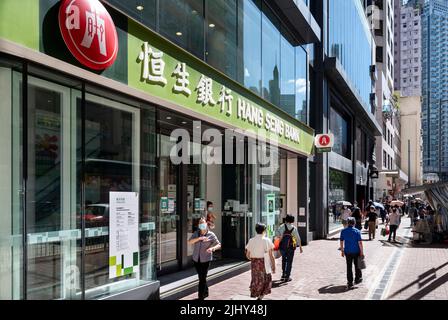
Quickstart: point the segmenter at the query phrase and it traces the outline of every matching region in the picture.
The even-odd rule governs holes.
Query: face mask
[[[209,212],[213,212],[214,210],[214,208],[213,207],[209,207],[208,210]]]
[[[199,224],[199,229],[202,230],[206,230],[207,228],[207,224]]]

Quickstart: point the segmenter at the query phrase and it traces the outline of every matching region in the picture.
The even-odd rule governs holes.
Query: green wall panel
[[[37,50],[39,49],[39,1],[33,0],[0,0],[0,37],[23,45],[30,48]]]

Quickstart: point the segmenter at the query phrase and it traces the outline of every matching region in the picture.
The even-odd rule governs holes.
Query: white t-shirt
[[[262,236],[263,235],[256,235],[255,237],[251,238],[246,246],[246,250],[248,250],[251,258],[264,258],[264,253],[265,255],[266,250],[273,249],[274,245],[270,239]]]

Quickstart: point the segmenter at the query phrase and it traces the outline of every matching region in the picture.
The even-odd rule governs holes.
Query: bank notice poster
[[[110,203],[109,241],[109,277],[110,279],[130,274],[139,272],[139,208],[139,196],[137,192],[110,192]]]

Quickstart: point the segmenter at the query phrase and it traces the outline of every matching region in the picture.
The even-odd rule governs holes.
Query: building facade
[[[446,141],[448,127],[447,122],[448,90],[445,85],[448,80],[448,58],[446,54],[446,44],[448,40],[448,1],[444,0],[433,0],[425,2],[421,20],[422,18],[422,94],[423,98],[422,107],[422,122],[424,153],[423,158],[424,174],[433,176],[438,175],[439,179],[446,180],[448,174],[447,139]]]
[[[394,86],[396,91],[400,91],[402,97],[417,96],[421,96],[421,85],[422,81],[421,76],[422,72],[421,57],[422,52],[421,25],[421,15],[423,7],[423,1],[409,1],[403,5],[401,0],[395,0],[396,19],[395,22],[395,47],[394,51],[395,63]]]
[[[402,170],[408,174],[408,187],[419,186],[423,184],[423,163],[422,159],[423,151],[423,144],[421,124],[421,96],[412,96],[410,97],[401,97],[399,103],[400,107],[401,127],[401,151],[402,149],[401,166]]]
[[[317,237],[323,237],[338,229],[341,225],[336,212],[340,210],[339,201],[357,202],[360,207],[366,204],[373,192],[373,183],[370,177],[374,164],[374,155],[375,137],[381,135],[381,128],[375,117],[376,108],[374,99],[375,77],[370,72],[374,59],[375,45],[366,14],[367,4],[357,0],[319,0],[311,2],[311,10],[322,31],[322,41],[314,46],[314,59],[310,65],[311,93],[310,125],[314,128],[316,133],[333,133],[335,137],[335,145],[331,153],[317,153],[310,163],[310,181],[315,181],[315,185],[310,184],[310,213],[309,230]]]
[[[158,298],[160,287],[159,276],[192,267],[192,248],[186,243],[196,229],[199,218],[206,214],[207,201],[214,203],[215,230],[224,247],[216,259],[244,259],[244,247],[258,221],[266,223],[270,237],[287,212],[297,216],[299,230],[304,242],[310,241],[309,178],[309,158],[313,155],[314,131],[310,126],[310,114],[316,112],[310,106],[310,44],[320,41],[321,31],[304,1],[218,0],[148,0],[130,4],[122,1],[77,0],[73,1],[41,0],[5,0],[0,3],[0,137],[3,152],[0,157],[2,212],[0,216],[0,258],[5,261],[0,270],[0,299],[139,299]],[[357,82],[360,96],[368,100],[368,78]],[[351,140],[343,140],[337,151],[347,156],[351,148]],[[340,136],[352,140],[355,132],[348,127]],[[274,163],[272,159],[278,159],[276,170],[265,173],[264,169]],[[336,115],[334,124],[337,129],[343,118]],[[223,150],[221,142],[228,139],[231,146]],[[267,146],[260,137],[273,137]],[[370,42],[366,40],[363,48],[370,50]]]

